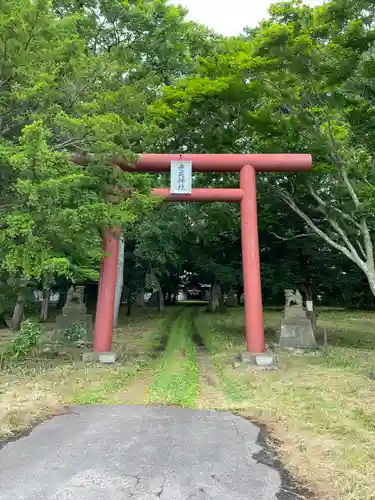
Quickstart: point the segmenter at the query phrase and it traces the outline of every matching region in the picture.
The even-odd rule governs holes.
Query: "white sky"
[[[270,5],[276,2],[269,0],[170,0],[174,4],[180,4],[189,10],[189,19],[196,21],[209,27],[220,33],[227,35],[235,35],[241,32],[245,26],[249,26],[253,27],[267,15],[267,10]],[[321,4],[325,0],[305,0],[306,4],[317,5]]]

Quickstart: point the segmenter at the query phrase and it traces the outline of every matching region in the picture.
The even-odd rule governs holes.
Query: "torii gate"
[[[175,202],[241,202],[242,251],[245,310],[245,325],[247,352],[254,354],[263,353],[265,348],[261,287],[256,194],[256,172],[287,172],[310,171],[312,167],[312,156],[307,154],[142,154],[133,169],[124,163],[116,162],[122,170],[136,173],[165,172],[170,171],[172,161],[191,161],[193,172],[240,172],[240,188],[236,189],[211,188],[193,189],[191,194],[179,195],[171,194],[169,189],[159,188],[152,190],[153,195]],[[94,337],[94,351],[98,353],[112,351],[113,323],[120,228],[107,231],[103,239],[103,247],[105,254],[101,267]]]

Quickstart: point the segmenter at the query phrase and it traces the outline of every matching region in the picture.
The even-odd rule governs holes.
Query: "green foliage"
[[[264,276],[275,278],[278,265],[280,272],[276,280],[304,283],[312,274],[293,265],[301,251],[312,262],[318,253],[332,272],[331,279],[342,260],[341,255],[335,261],[326,250],[326,244],[351,260],[367,277],[371,290],[375,294],[373,241],[374,221],[373,191],[374,187],[373,108],[373,56],[375,11],[371,2],[347,2],[342,0],[326,2],[321,6],[312,8],[299,1],[280,2],[270,8],[270,18],[241,38],[218,41],[217,50],[198,60],[196,74],[180,80],[174,87],[165,89],[164,94],[152,108],[154,119],[161,127],[170,127],[172,139],[166,147],[200,153],[240,152],[245,153],[313,153],[315,174],[268,174],[258,175],[259,195],[259,218]],[[207,279],[207,271],[233,286],[241,275],[239,260],[239,228],[237,216],[232,218],[232,226],[227,228],[227,215],[233,212],[225,206],[215,205],[215,208],[189,209],[193,221],[204,219],[204,212],[208,215],[193,261]],[[195,176],[195,186],[230,187],[234,179],[231,175],[208,174]],[[293,249],[287,257],[276,258],[274,249],[277,241],[266,233],[271,231],[284,239],[284,246]],[[307,238],[289,243],[303,234],[323,238],[324,243]]]
[[[314,154],[314,175],[258,175],[262,268],[268,294],[277,296],[282,283],[322,278],[322,273],[307,273],[293,263],[302,252],[309,262],[324,258],[330,272],[342,264],[341,255],[336,261],[325,247],[328,243],[370,276],[374,260],[371,251],[374,222],[374,74],[375,12],[371,1],[332,0],[314,8],[297,1],[279,2],[271,7],[269,19],[240,37],[225,38],[185,19],[186,11],[163,0],[140,1],[92,0],[83,6],[79,0],[10,0],[0,5],[0,57],[2,61],[0,73],[0,256],[2,270],[16,282],[23,276],[49,287],[59,275],[72,280],[97,280],[102,251],[101,242],[103,230],[120,225],[132,250],[127,257],[132,266],[126,277],[130,299],[143,285],[144,276],[151,265],[164,292],[173,296],[186,272],[198,282],[218,281],[226,288],[242,288],[239,206],[227,204],[163,206],[149,197],[151,185],[166,185],[166,176],[132,175],[112,166],[118,156],[130,166],[143,151],[207,153],[306,152]],[[195,174],[195,187],[238,187],[238,175]],[[316,234],[315,226],[326,236],[324,245],[308,239],[289,244],[286,252],[267,231],[292,241],[303,233]],[[272,249],[277,247],[280,256],[276,265]],[[298,222],[292,211],[304,220]]]
[[[162,135],[159,127],[149,119],[148,108],[163,87],[193,70],[197,53],[208,51],[216,36],[201,27],[184,20],[185,11],[160,0],[148,2],[93,1],[83,10],[81,2],[10,0],[0,5],[0,56],[2,60],[0,76],[0,145],[1,187],[0,210],[1,216],[0,253],[2,268],[16,278],[20,276],[49,283],[58,275],[73,279],[97,280],[100,260],[102,256],[101,235],[108,228],[118,226],[124,228],[154,206],[149,197],[150,177],[134,176],[110,165],[114,156],[131,165],[140,152],[156,149]]]
[[[16,338],[12,341],[11,345],[8,350],[4,353],[4,358],[11,359],[15,359],[19,360],[24,358],[36,347],[38,340],[43,336],[44,332],[43,326],[30,320],[26,320],[21,324],[21,328]]]
[[[1,90],[0,158],[2,169],[2,230],[0,234],[0,248],[4,256],[1,266],[13,275],[44,280],[45,276],[64,275],[70,278],[98,278],[98,266],[102,255],[101,232],[112,225],[125,225],[135,219],[138,213],[148,206],[148,182],[144,179],[136,178],[108,166],[108,155],[119,155],[130,162],[134,161],[137,148],[144,149],[139,134],[141,125],[146,142],[150,139],[144,119],[146,100],[133,84],[123,85],[117,80],[116,72],[123,70],[123,64],[109,55],[91,53],[79,28],[85,15],[78,11],[56,18],[48,1],[13,0],[0,6],[0,21],[4,62],[2,67]],[[116,203],[107,203],[110,185],[135,189],[132,196],[121,199]],[[82,158],[87,167],[71,162],[72,155]],[[122,102],[126,93],[131,109],[126,109]]]
[[[0,321],[1,323],[2,320],[3,324],[0,323],[0,328],[6,326],[5,320],[10,314],[13,310],[16,299],[16,291],[13,283],[8,274],[4,272],[0,274]]]
[[[72,322],[65,328],[61,335],[62,340],[71,343],[76,343],[86,338],[86,332],[85,328],[81,325]]]

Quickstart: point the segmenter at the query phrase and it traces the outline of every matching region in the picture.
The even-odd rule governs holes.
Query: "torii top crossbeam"
[[[142,173],[155,172],[170,172],[171,161],[192,161],[193,172],[238,172],[246,165],[250,165],[258,172],[286,172],[309,171],[312,167],[312,157],[308,154],[142,154],[139,158],[135,167],[130,167],[126,164],[120,161],[116,162],[122,170]]]

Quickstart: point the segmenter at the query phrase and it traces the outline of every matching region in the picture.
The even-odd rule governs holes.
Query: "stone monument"
[[[284,318],[281,323],[281,328],[279,338],[279,343],[280,347],[287,347],[305,349],[316,347],[316,342],[312,326],[311,320],[307,318],[303,305],[303,300],[300,292],[288,289],[284,291],[286,301],[284,311]]]
[[[87,308],[84,302],[84,286],[73,286],[68,290],[66,303],[62,311],[64,313],[56,318],[56,329],[60,334],[69,329],[73,325],[79,325],[85,332],[85,338],[81,340],[89,341],[93,341],[93,333],[92,316],[87,314]]]

